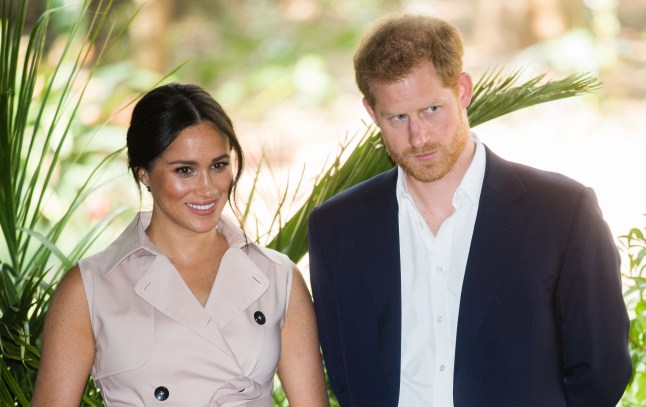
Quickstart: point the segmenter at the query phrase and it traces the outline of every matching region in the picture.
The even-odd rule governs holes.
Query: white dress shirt
[[[399,208],[399,222],[402,304],[401,366],[399,407],[452,407],[455,348],[460,299],[465,270],[475,223],[485,170],[485,154],[484,147],[475,134],[471,133],[477,147],[471,163],[454,194],[452,201],[455,212],[443,222],[436,236],[432,233],[408,192],[404,172],[399,167],[396,191]]]

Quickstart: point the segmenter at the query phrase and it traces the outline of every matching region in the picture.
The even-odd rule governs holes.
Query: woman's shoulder
[[[230,247],[243,250],[252,261],[262,268],[277,268],[282,269],[286,268],[291,270],[293,264],[289,257],[278,251],[267,247],[254,241],[246,235],[242,228],[226,217],[222,216],[218,225],[219,231],[225,235]]]
[[[78,265],[82,274],[91,271],[106,274],[126,258],[138,251],[143,249],[154,254],[152,246],[148,244],[144,235],[145,224],[147,215],[149,223],[149,213],[138,213],[130,223],[124,229],[115,240],[114,240],[106,247],[80,260]]]
[[[293,263],[289,257],[283,253],[278,251],[256,243],[251,243],[248,247],[258,253],[264,257],[268,260],[278,265],[282,266],[286,266],[291,268]]]
[[[262,272],[270,281],[273,281],[273,285],[287,288],[288,293],[292,283],[295,265],[287,255],[275,250],[256,243],[252,243],[247,246],[246,251],[248,257]]]

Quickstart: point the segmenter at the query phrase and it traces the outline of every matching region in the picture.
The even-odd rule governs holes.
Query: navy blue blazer
[[[454,381],[454,407],[490,406],[495,407],[614,406],[621,397],[631,374],[631,362],[627,346],[629,322],[622,294],[618,252],[612,234],[603,218],[593,191],[562,175],[539,170],[504,160],[487,149],[484,181],[462,290],[457,329]],[[401,339],[401,296],[398,215],[398,206],[395,191],[398,171],[394,168],[341,193],[314,210],[309,220],[310,274],[322,350],[331,382],[341,406],[365,407],[397,406],[399,394]]]

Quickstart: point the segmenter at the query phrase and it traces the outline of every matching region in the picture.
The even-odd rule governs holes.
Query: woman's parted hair
[[[458,79],[462,71],[463,43],[459,30],[449,22],[430,16],[403,14],[405,15],[390,16],[378,21],[362,38],[353,58],[355,71],[355,78],[359,89],[367,100],[370,106],[374,108],[376,100],[371,88],[374,83],[391,83],[403,78],[419,65],[428,61],[432,63],[444,86],[449,87],[457,87]]]
[[[207,92],[197,85],[189,84],[170,83],[156,88],[145,94],[134,107],[130,124],[127,133],[127,151],[129,167],[138,186],[140,182],[137,172],[141,168],[150,170],[154,162],[184,129],[197,125],[203,122],[210,122],[228,141],[230,149],[235,153],[237,166],[234,177],[228,192],[229,198],[235,195],[235,188],[244,168],[244,158],[241,146],[235,133],[232,122],[220,104]]]

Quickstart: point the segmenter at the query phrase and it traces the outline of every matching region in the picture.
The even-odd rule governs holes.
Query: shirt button
[[[155,389],[154,394],[155,398],[160,401],[165,401],[169,396],[169,392],[167,388],[163,386],[160,386]]]
[[[444,364],[443,366],[442,364],[439,368],[440,371],[443,372],[444,372],[445,368]]]
[[[437,266],[435,270],[436,270],[437,273],[442,273],[443,271],[443,267],[441,266]]]
[[[264,325],[266,321],[265,315],[260,311],[256,311],[254,314],[254,320],[260,325]]]
[[[439,317],[438,315],[436,319],[438,323],[442,323],[443,322],[443,318],[441,315]]]

